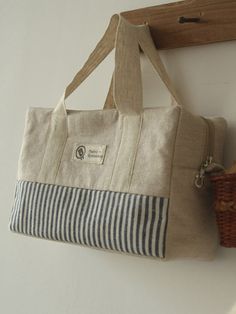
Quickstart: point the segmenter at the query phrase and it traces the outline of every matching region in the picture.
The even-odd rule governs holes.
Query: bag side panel
[[[172,176],[168,224],[166,257],[171,259],[187,257],[191,258],[210,259],[213,257],[218,244],[218,236],[214,214],[211,208],[211,201],[208,186],[199,190],[195,187],[194,182],[195,176],[202,162],[207,151],[207,129],[203,119],[184,110],[182,110],[176,144]],[[215,149],[217,157],[221,160],[225,129],[223,120],[217,120],[215,136],[215,142],[218,143]]]
[[[217,230],[216,226],[214,213],[211,209],[211,202],[208,191],[205,189],[199,191],[194,187],[193,178],[196,174],[196,170],[186,169],[182,169],[174,166],[172,177],[172,185],[170,205],[169,210],[168,227],[166,248],[166,258],[169,259],[184,258],[211,259],[214,257],[217,246],[218,240]]]
[[[214,160],[216,163],[223,164],[224,154],[223,156],[225,140],[226,136],[227,128],[227,123],[225,119],[220,117],[215,117],[217,118],[210,118],[214,125],[214,153],[213,151]]]

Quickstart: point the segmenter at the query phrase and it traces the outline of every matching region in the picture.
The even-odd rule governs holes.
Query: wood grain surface
[[[158,49],[166,49],[198,45],[224,41],[235,40],[236,38],[236,0],[186,0],[188,1],[183,1],[139,9],[131,11],[123,12],[120,14],[132,23],[137,24],[147,23],[150,27],[152,36]],[[199,22],[192,22],[180,23],[179,20],[181,17],[190,18],[198,18]]]

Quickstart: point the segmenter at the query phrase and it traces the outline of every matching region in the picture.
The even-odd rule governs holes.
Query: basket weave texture
[[[213,176],[212,175],[210,179],[213,185],[214,193],[214,207],[216,215],[216,218],[219,230],[220,236],[220,244],[225,247],[236,247],[236,173],[233,174],[225,174]]]

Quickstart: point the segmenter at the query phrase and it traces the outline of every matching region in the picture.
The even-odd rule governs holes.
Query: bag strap
[[[152,38],[149,27],[144,27],[146,28],[138,28],[138,40],[141,48],[147,57],[148,57],[152,64],[154,68],[158,73],[175,101],[177,105],[182,106],[181,102],[169,77],[166,70],[164,65],[157,50]]]
[[[113,97],[115,106],[122,114],[139,114],[143,111],[142,98],[142,90],[141,71],[139,45],[150,59],[153,65],[158,72],[178,104],[180,103],[174,90],[171,86],[170,81],[152,40],[149,29],[147,25],[134,25],[125,20],[120,14],[114,14],[111,19],[108,27],[104,35],[88,58],[81,70],[75,76],[71,82],[66,88],[59,102],[53,112],[60,115],[67,115],[65,104],[65,100],[89,75],[106,57],[115,47],[115,68],[107,99],[108,103],[113,103],[112,99]]]
[[[102,39],[98,44],[95,49],[89,57],[83,68],[78,72],[72,81],[65,90],[59,102],[55,108],[54,113],[61,116],[67,115],[65,104],[65,100],[82,82],[101,62],[115,46],[115,59],[114,84],[113,91],[116,108],[123,114],[139,114],[142,110],[142,95],[141,72],[139,56],[139,49],[137,37],[136,27],[128,22],[120,15],[115,14],[111,19],[110,23]]]
[[[117,14],[116,14],[111,17],[111,18],[108,26],[101,40],[99,41],[94,50],[89,56],[83,67],[81,69],[75,76],[71,82],[67,87],[65,93],[65,98],[66,98],[89,76],[95,69],[107,56],[113,49],[115,45],[116,33],[117,25],[118,27],[119,18]]]
[[[117,25],[118,27],[119,18],[117,14],[114,14],[111,18],[108,26],[102,38],[98,43],[93,51],[89,56],[86,62],[66,88],[54,111],[56,113],[62,115],[62,116],[66,114],[65,104],[65,100],[94,70],[106,57],[113,49],[115,44],[116,33]]]
[[[138,41],[142,50],[151,62],[154,68],[157,72],[169,91],[173,100],[172,103],[177,105],[182,106],[182,104],[169,77],[164,65],[156,48],[152,38],[151,35],[149,27],[139,27],[137,28],[138,32]],[[110,109],[115,108],[115,105],[113,99],[113,78],[114,74],[113,74],[109,90],[103,109]]]
[[[103,108],[104,110],[108,109],[112,109],[116,108],[115,105],[113,97],[113,90],[114,78],[114,74],[113,72],[112,76],[108,92]]]
[[[115,62],[113,90],[114,96],[114,101],[117,109],[122,113],[126,115],[140,114],[143,110],[143,105],[141,71],[140,56],[138,40],[137,26],[130,23],[120,15],[119,18],[119,22],[115,46]],[[146,27],[143,25],[139,27]]]

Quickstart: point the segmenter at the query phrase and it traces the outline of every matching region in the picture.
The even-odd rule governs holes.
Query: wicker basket
[[[220,238],[220,244],[225,247],[236,247],[236,173],[233,174],[225,174],[213,176],[212,175],[210,179],[213,185],[214,193],[214,207],[216,214],[217,223],[219,228]]]

